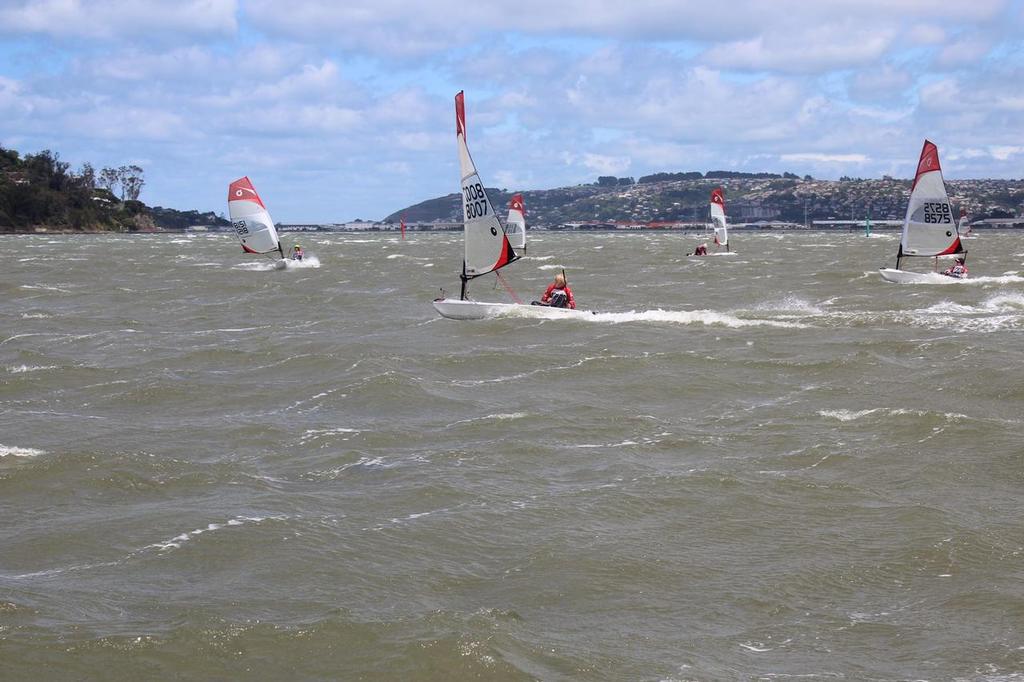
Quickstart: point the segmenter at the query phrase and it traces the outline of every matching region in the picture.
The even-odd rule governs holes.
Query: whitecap
[[[10,373],[15,374],[42,371],[60,368],[57,366],[41,366],[21,365],[19,366],[11,366],[7,368]]]
[[[249,523],[258,524],[268,519],[283,520],[285,516],[254,517],[250,516],[238,516],[221,523],[211,522],[205,527],[179,534],[167,540],[148,545],[143,549],[155,549],[159,551],[166,551],[179,548],[186,542],[193,538],[208,532],[213,532],[226,527],[234,527]]]
[[[5,457],[9,456],[18,457],[35,457],[46,454],[45,451],[32,448],[19,447],[15,446],[7,446],[0,443],[0,457]]]

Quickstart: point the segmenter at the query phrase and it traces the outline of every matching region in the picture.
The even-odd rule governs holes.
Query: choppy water
[[[131,680],[161,678],[504,680],[947,679],[1019,680],[1024,673],[1024,477],[1024,234],[988,233],[970,242],[973,282],[947,286],[886,284],[873,271],[892,262],[897,235],[736,233],[733,258],[685,259],[696,240],[676,234],[539,234],[506,276],[525,298],[535,297],[563,264],[581,305],[602,313],[568,320],[523,316],[469,323],[439,319],[429,303],[440,285],[457,292],[460,235],[331,235],[302,239],[320,265],[281,273],[243,255],[229,236],[5,237],[0,313],[0,678]],[[481,299],[503,300],[479,280],[472,291]]]

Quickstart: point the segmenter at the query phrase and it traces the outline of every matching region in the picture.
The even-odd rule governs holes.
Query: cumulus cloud
[[[854,153],[848,154],[830,154],[812,152],[796,153],[781,154],[781,161],[803,163],[810,162],[819,164],[823,163],[844,164],[862,164],[866,163],[870,160],[866,155]]]
[[[399,0],[352,0],[333,4],[310,0],[187,0],[170,4],[147,0],[0,0],[0,35],[15,37],[0,64],[0,141],[30,151],[51,147],[69,161],[119,165],[130,159],[151,159],[145,199],[165,205],[223,210],[223,183],[241,174],[259,174],[261,191],[274,192],[276,219],[305,221],[382,216],[406,204],[457,190],[452,96],[465,88],[471,148],[487,184],[526,190],[593,181],[597,175],[642,175],[657,171],[727,169],[809,172],[817,176],[909,174],[924,136],[936,139],[959,175],[1019,175],[1022,66],[1014,43],[1020,13],[1003,0],[937,4],[930,0],[736,1],[726,20],[698,1],[506,0],[467,6],[454,0],[433,0],[415,11]]]
[[[38,34],[61,38],[76,37],[99,40],[119,37],[143,42],[155,35],[233,34],[237,29],[237,0],[178,0],[168,3],[156,0],[14,0],[0,8],[0,33],[17,34]]]
[[[860,26],[845,22],[808,26],[796,31],[774,32],[751,39],[717,45],[708,50],[704,57],[708,63],[723,68],[763,71],[780,71],[798,73],[812,73],[873,63],[886,53],[898,34],[893,28]]]
[[[913,78],[909,70],[886,62],[878,68],[868,68],[854,73],[850,79],[849,92],[855,99],[864,100],[886,100],[890,101],[908,89],[913,83]]]

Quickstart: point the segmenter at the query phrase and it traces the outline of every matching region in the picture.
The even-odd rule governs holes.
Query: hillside
[[[868,215],[877,220],[903,218],[911,185],[910,180],[888,178],[868,179],[815,180],[809,176],[713,172],[661,173],[639,179],[602,177],[594,184],[523,192],[529,222],[536,226],[553,226],[573,222],[605,223],[703,221],[706,215],[710,189],[721,186],[725,189],[728,215],[737,222],[778,221],[802,223],[806,220],[861,219]],[[954,207],[963,206],[973,219],[1024,216],[1024,180],[953,180],[946,183]],[[395,212],[386,218],[384,222],[397,222],[403,214],[407,222],[459,222],[462,218],[458,193],[425,201]],[[506,189],[487,188],[487,193],[500,215],[504,216],[511,192]]]
[[[17,151],[0,147],[0,232],[63,231],[116,231],[127,232],[183,229],[198,224],[227,226],[230,222],[213,214],[148,206],[137,199],[145,183],[143,168],[134,165],[103,169],[99,174],[87,162],[75,173],[57,154],[47,150],[22,157]]]

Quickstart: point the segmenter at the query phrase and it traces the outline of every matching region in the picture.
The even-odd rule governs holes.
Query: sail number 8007
[[[924,212],[924,223],[939,223],[948,224],[952,222],[950,205],[948,203],[938,202],[926,202],[923,204]]]
[[[475,183],[461,187],[463,189],[465,214],[467,220],[485,216],[489,213],[488,212],[486,197],[481,183]]]

